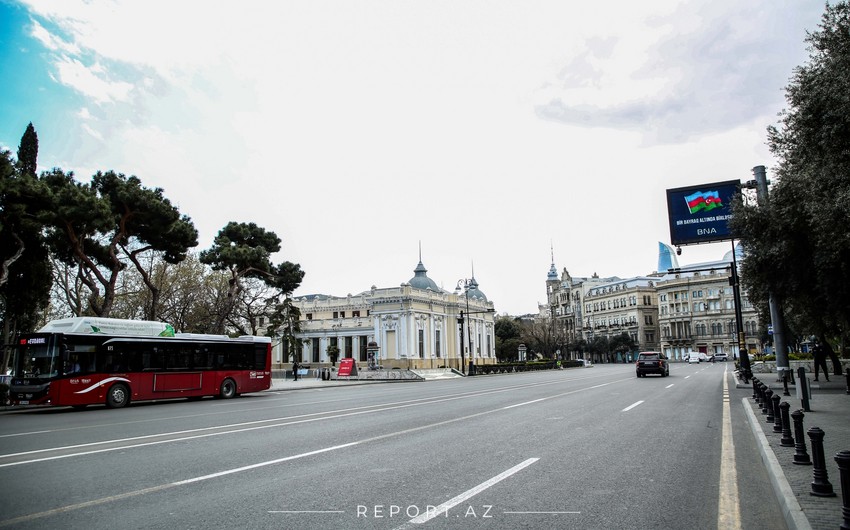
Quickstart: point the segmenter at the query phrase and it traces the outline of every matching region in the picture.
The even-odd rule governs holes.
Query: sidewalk
[[[811,381],[810,413],[804,411],[803,426],[804,433],[814,426],[824,430],[823,451],[828,480],[836,493],[836,497],[820,497],[811,495],[813,476],[813,465],[794,465],[795,447],[781,447],[780,442],[782,434],[773,432],[773,423],[768,423],[752,396],[752,383],[744,384],[739,380],[736,388],[749,390],[748,396],[742,400],[749,421],[758,442],[762,458],[772,479],[774,488],[790,529],[836,529],[842,525],[842,503],[839,468],[833,457],[840,451],[850,451],[850,396],[846,392],[847,385],[845,376],[830,375],[830,383],[822,375],[819,382]],[[783,396],[784,387],[775,374],[756,374],[758,380],[780,396],[782,402],[786,401],[791,405],[790,412],[802,409],[802,403],[796,394],[796,386],[789,385],[790,396]],[[806,433],[806,450],[813,461],[811,440]],[[793,422],[791,430],[794,437]]]

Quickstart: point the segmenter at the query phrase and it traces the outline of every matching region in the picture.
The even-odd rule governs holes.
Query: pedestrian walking
[[[819,377],[819,368],[822,368],[826,380],[829,381],[829,373],[826,362],[826,354],[820,341],[816,340],[813,347],[814,369],[814,375],[815,373],[814,381],[818,381]]]
[[[298,379],[298,374],[299,366],[297,362],[297,360],[293,360],[293,372],[294,380],[297,381]]]

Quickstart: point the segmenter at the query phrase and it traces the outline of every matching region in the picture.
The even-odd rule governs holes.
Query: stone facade
[[[301,346],[294,356],[280,345],[275,355],[277,362],[288,363],[296,359],[300,364],[329,365],[328,347],[335,346],[339,349],[339,358],[353,357],[361,370],[377,365],[384,368],[423,369],[446,367],[459,369],[467,367],[471,357],[475,364],[495,364],[494,306],[479,289],[474,277],[462,284],[453,292],[444,291],[428,278],[420,260],[413,278],[397,287],[373,288],[355,295],[344,296],[310,295],[293,298],[293,304],[301,311],[300,332],[295,335]],[[374,340],[378,351],[372,354],[366,346]],[[463,312],[463,332],[459,322]],[[461,352],[461,333],[465,347]]]
[[[661,326],[661,349],[672,359],[684,359],[688,351],[697,351],[709,354],[726,353],[730,359],[736,358],[739,352],[733,288],[730,284],[731,264],[718,262],[716,270],[709,265],[700,270],[692,271],[684,269],[674,274],[665,275],[658,284],[659,308],[659,322]],[[753,353],[760,351],[760,325],[756,310],[742,292],[741,309],[743,324],[743,338],[746,351]]]
[[[667,263],[677,266],[665,272],[626,279],[616,277],[600,278],[595,275],[589,278],[573,278],[565,268],[559,278],[553,261],[546,279],[547,305],[539,307],[542,317],[553,319],[555,328],[563,333],[567,343],[583,340],[590,342],[597,336],[613,337],[625,332],[637,343],[639,351],[658,350],[675,360],[685,359],[688,352],[725,353],[732,359],[736,358],[739,350],[733,290],[730,279],[734,261],[731,250],[722,260],[680,267],[669,249],[660,244]],[[742,333],[740,337],[747,351],[753,353],[761,351],[761,326],[756,309],[748,300],[745,293],[741,293]]]

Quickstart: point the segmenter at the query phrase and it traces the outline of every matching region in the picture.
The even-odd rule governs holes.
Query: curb
[[[752,405],[747,398],[742,398],[742,403],[746,413],[753,433],[756,439],[763,462],[767,468],[775,494],[783,512],[783,516],[790,530],[811,530],[812,526],[803,511],[773,451],[770,446],[757,418],[752,409]]]

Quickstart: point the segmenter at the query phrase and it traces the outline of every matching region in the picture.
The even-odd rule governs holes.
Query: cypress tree
[[[30,121],[21,139],[17,154],[18,162],[20,166],[22,173],[32,175],[36,175],[38,148],[38,139],[37,134],[32,123]]]

